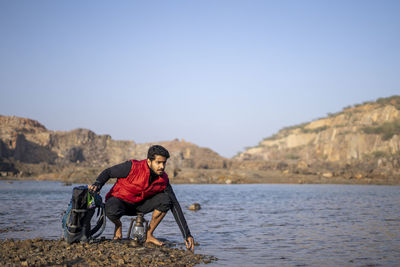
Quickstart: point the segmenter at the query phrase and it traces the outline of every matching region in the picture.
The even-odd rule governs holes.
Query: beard
[[[151,166],[150,170],[151,170],[152,173],[157,175],[160,176],[164,173],[164,169],[159,170],[161,169],[156,169]]]

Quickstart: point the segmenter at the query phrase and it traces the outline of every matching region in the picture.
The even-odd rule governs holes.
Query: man
[[[106,182],[111,178],[118,178],[116,182],[106,196],[105,208],[107,217],[115,224],[114,239],[122,239],[122,225],[120,218],[124,215],[134,216],[139,212],[146,214],[153,211],[152,217],[147,234],[146,242],[149,242],[159,246],[164,244],[153,236],[153,232],[165,216],[168,210],[171,209],[175,219],[184,237],[187,249],[194,251],[194,240],[190,232],[178,201],[169,182],[167,174],[164,172],[167,160],[170,156],[168,151],[163,147],[159,145],[149,147],[147,159],[139,161],[131,160],[106,169],[98,176],[94,184],[88,186],[90,190],[99,191]]]

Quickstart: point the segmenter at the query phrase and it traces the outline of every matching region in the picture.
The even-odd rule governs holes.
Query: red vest
[[[139,161],[132,159],[132,166],[130,172],[126,178],[118,178],[118,180],[107,194],[106,197],[106,201],[112,196],[117,197],[125,201],[130,203],[134,203],[139,202],[158,193],[163,191],[166,187],[168,183],[168,175],[164,172],[162,176],[159,176],[150,186],[149,183],[150,170],[147,164],[147,159]]]

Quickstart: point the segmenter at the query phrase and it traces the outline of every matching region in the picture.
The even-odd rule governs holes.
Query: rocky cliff
[[[182,140],[158,142],[170,151],[171,157],[167,165],[167,171],[173,183],[351,183],[400,184],[400,95],[362,104],[346,107],[342,111],[317,120],[283,129],[276,134],[263,140],[257,146],[250,148],[231,159],[224,158],[213,151]],[[24,118],[0,116],[0,176],[26,177],[30,178],[92,183],[102,169],[132,158],[145,159],[148,147],[155,143],[138,144],[133,141],[122,141],[114,140],[108,135],[98,135],[88,129],[78,129],[66,132],[54,131],[49,130],[37,121]]]
[[[152,143],[142,144],[137,144],[133,141],[120,141],[114,140],[108,135],[98,135],[88,129],[78,129],[66,132],[48,130],[41,124],[34,120],[12,116],[0,116],[0,175],[5,176],[34,177],[38,179],[47,179],[92,182],[103,169],[133,158],[142,159],[146,158],[148,148]],[[196,170],[217,169],[226,168],[228,160],[207,148],[202,148],[183,140],[175,140],[167,142],[157,142],[170,150],[171,158],[168,162],[167,171],[171,179],[179,179],[184,180],[188,174],[192,178],[202,178]],[[197,181],[208,182],[201,179]]]
[[[325,178],[341,177],[348,180],[355,179],[363,179],[370,182],[383,183],[399,183],[400,175],[399,169],[400,165],[400,96],[395,96],[388,98],[382,98],[375,101],[344,108],[341,112],[330,114],[326,117],[291,127],[284,128],[276,134],[261,141],[257,146],[250,148],[234,157],[243,164],[254,164],[258,161],[258,166],[264,166],[269,164],[269,168],[278,169],[285,173],[310,174]]]

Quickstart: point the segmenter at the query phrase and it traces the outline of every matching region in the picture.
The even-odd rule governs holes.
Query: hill
[[[274,168],[280,170],[284,173],[315,175],[324,181],[334,180],[335,177],[347,180],[361,180],[365,182],[391,184],[399,184],[400,150],[400,96],[394,96],[387,98],[381,98],[376,101],[346,107],[340,112],[313,121],[282,129],[276,134],[263,140],[256,146],[252,147],[237,155],[235,159],[241,162],[258,162],[259,169],[268,162],[270,169]]]
[[[92,182],[104,168],[132,159],[142,159],[146,158],[148,148],[153,143],[138,144],[133,141],[122,141],[114,140],[108,135],[98,135],[87,129],[76,129],[68,132],[54,131],[49,130],[37,121],[30,119],[11,116],[0,116],[0,176],[8,176],[68,181],[73,182]],[[222,169],[226,167],[229,160],[223,158],[213,151],[207,148],[202,148],[189,142],[176,139],[172,141],[156,142],[166,147],[170,151],[171,157],[166,168],[170,178],[175,181],[184,180],[189,176],[192,182],[209,182],[197,170],[208,169]]]
[[[230,160],[225,158],[208,148],[204,148],[183,140],[177,140],[139,144],[132,141],[113,140],[110,135],[98,135],[89,129],[77,129],[65,132],[49,130],[36,120],[11,116],[0,116],[0,176],[21,179],[40,179],[87,183],[92,183],[100,172],[105,168],[133,158],[145,159],[148,147],[154,144],[161,144],[170,151],[171,156],[166,169],[172,183],[329,183],[374,184],[400,184],[400,96],[394,96],[345,108],[341,111],[313,121],[285,128],[274,135],[263,140],[256,146],[247,149]]]

